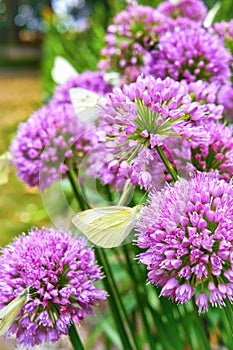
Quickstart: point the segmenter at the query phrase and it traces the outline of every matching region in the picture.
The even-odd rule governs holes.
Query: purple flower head
[[[207,83],[206,81],[200,80],[194,82],[188,83],[186,82],[188,81],[183,80],[182,83],[188,91],[190,96],[191,96],[193,102],[197,101],[198,102],[205,106],[207,115],[209,120],[217,120],[215,121],[222,119],[223,117],[224,106],[220,104],[219,98],[219,84],[215,83]]]
[[[140,262],[147,266],[149,280],[154,284],[162,287],[161,295],[170,297],[178,303],[188,302],[194,295],[196,304],[199,308],[199,313],[207,311],[209,303],[213,306],[225,306],[224,299],[228,298],[232,303],[233,283],[233,205],[233,189],[231,184],[219,179],[216,173],[198,173],[191,180],[180,179],[172,186],[168,185],[159,192],[151,192],[149,196],[149,204],[142,210],[137,226],[139,233],[137,244],[146,251],[140,254]]]
[[[214,23],[213,27],[213,31],[218,34],[225,43],[225,45],[233,55],[233,20],[232,18],[229,22],[223,21]]]
[[[222,86],[221,87],[218,94],[218,102],[223,105],[224,109],[224,114],[227,120],[231,122],[233,122],[233,85],[229,84],[226,84]]]
[[[231,55],[230,66],[231,70],[231,74],[233,74],[233,19],[232,19],[228,22],[223,21],[214,23],[213,28],[211,28],[213,32],[218,34],[224,43],[226,48],[230,51]]]
[[[75,88],[80,87],[97,93],[103,95],[107,93],[112,91],[112,85],[108,83],[104,80],[103,74],[97,71],[87,71],[82,73],[68,79],[65,83],[58,86],[55,91],[52,98],[51,102],[59,104],[71,103],[70,96],[69,92],[71,88]]]
[[[192,83],[188,83],[184,80],[182,80],[181,83],[186,91],[187,91],[193,102],[197,102],[202,104],[206,114],[205,120],[196,121],[196,125],[202,125],[203,129],[209,134],[210,138],[196,148],[196,145],[191,145],[187,140],[170,138],[167,142],[167,148],[172,151],[173,158],[177,169],[179,169],[179,174],[183,174],[184,177],[189,176],[188,174],[196,169],[194,167],[191,163],[191,154],[192,148],[195,149],[209,146],[215,137],[214,132],[211,134],[212,127],[208,127],[216,124],[214,123],[217,122],[223,118],[223,114],[224,106],[217,104],[218,97],[219,85],[214,83],[209,84],[205,81],[199,80]],[[206,167],[203,169],[197,168],[202,171],[207,171]]]
[[[216,123],[213,121],[208,122],[204,125],[209,131],[210,137],[209,141],[201,145],[197,148],[192,148],[192,163],[195,167],[197,169],[201,171],[206,171],[219,170],[220,176],[227,180],[229,180],[233,175],[233,126],[227,126],[221,123]]]
[[[99,68],[108,71],[115,71],[121,73],[121,83],[127,83],[135,81],[139,74],[141,73],[146,57],[150,51],[156,50],[157,40],[159,34],[166,31],[169,27],[170,19],[167,18],[150,6],[145,6],[133,3],[124,10],[116,15],[112,23],[107,29],[107,33],[105,40],[107,45],[101,51],[102,58],[99,64]]]
[[[148,61],[146,71],[156,77],[165,78],[167,75],[176,80],[180,80],[184,79],[188,82],[193,82],[197,80],[207,81],[209,83],[213,82],[221,84],[227,82],[230,77],[230,63],[231,55],[229,51],[225,48],[223,43],[219,36],[212,34],[203,28],[189,28],[183,29],[177,28],[172,32],[168,32],[160,36],[160,50],[151,53],[151,60]]]
[[[85,247],[86,241],[82,238],[74,237],[68,232],[46,228],[41,229],[33,228],[28,235],[23,234],[3,249],[0,259],[1,266],[0,277],[0,303],[2,308],[26,288],[30,287],[30,297],[17,317],[7,334],[15,334],[20,345],[33,346],[45,341],[54,342],[63,334],[67,334],[71,322],[81,322],[87,314],[92,313],[92,308],[98,301],[106,299],[106,292],[95,287],[92,283],[102,278],[100,269],[95,263],[94,253],[92,249]]]
[[[156,145],[169,149],[165,146],[168,138],[179,138],[189,140],[190,144],[196,147],[204,142],[205,143],[209,136],[207,131],[201,126],[196,126],[197,122],[209,116],[206,112],[206,107],[197,102],[192,102],[192,99],[184,85],[169,78],[163,80],[150,77],[144,78],[140,76],[134,84],[126,85],[121,89],[117,87],[96,106],[99,110],[100,122],[100,126],[97,131],[100,147],[97,144],[96,155],[93,159],[92,167],[101,162],[103,166],[99,174],[105,183],[117,182],[129,178],[134,185],[137,184],[148,189],[151,184],[152,172],[158,173],[155,168],[158,166],[158,155],[156,149]],[[101,154],[100,159],[97,153]]]
[[[173,19],[178,19],[182,17],[188,18],[194,21],[204,22],[203,21],[207,14],[207,8],[203,2],[204,1],[196,0],[184,0],[178,1],[175,3],[171,1],[167,0],[160,3],[157,9],[157,10],[163,14],[172,18]]]
[[[84,154],[89,151],[91,142],[94,142],[90,124],[79,121],[71,104],[54,104],[52,103],[44,106],[32,114],[26,122],[20,124],[17,134],[11,145],[11,150],[18,173],[19,178],[30,186],[40,186],[41,190],[45,188],[65,174],[69,167],[75,167]]]

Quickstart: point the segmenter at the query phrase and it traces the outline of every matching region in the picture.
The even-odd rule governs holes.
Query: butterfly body
[[[160,46],[159,42],[157,38],[148,38],[146,41],[145,39],[144,46],[148,51],[159,51],[160,47]]]

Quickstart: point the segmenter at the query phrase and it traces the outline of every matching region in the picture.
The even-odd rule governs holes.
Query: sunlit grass
[[[15,136],[19,123],[25,121],[31,113],[41,105],[42,98],[40,77],[39,72],[35,71],[14,70],[12,69],[8,71],[0,72],[0,95],[1,117],[0,140],[0,154],[8,150],[11,141]],[[46,225],[49,221],[43,205],[40,193],[36,188],[30,189],[17,178],[16,173],[16,169],[12,168],[10,173],[9,180],[7,184],[0,186],[1,195],[0,206],[1,224],[0,241],[0,245],[4,245],[11,241],[14,237],[22,232],[27,232],[30,227],[35,225],[39,226]]]

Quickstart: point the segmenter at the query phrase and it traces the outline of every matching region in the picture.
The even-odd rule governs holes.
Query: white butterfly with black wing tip
[[[109,248],[116,247],[122,244],[128,236],[134,227],[137,219],[137,215],[142,207],[142,205],[138,205],[134,207],[118,206],[111,206],[99,208],[90,209],[79,213],[72,219],[73,224],[93,243],[98,246],[105,248]]]

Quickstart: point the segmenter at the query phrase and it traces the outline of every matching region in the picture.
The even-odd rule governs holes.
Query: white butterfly
[[[71,101],[77,116],[80,120],[85,121],[96,120],[97,116],[95,112],[95,107],[98,101],[102,96],[92,91],[82,88],[76,87],[78,88],[71,88],[69,91]]]
[[[170,0],[170,3],[175,6],[179,4],[182,0]]]
[[[72,219],[73,224],[93,243],[100,247],[109,248],[118,246],[122,244],[130,233],[134,227],[136,222],[137,214],[142,207],[142,205],[138,205],[132,208],[124,206],[111,206],[99,208],[90,209],[79,213]]]
[[[22,307],[24,306],[28,299],[29,293],[29,288],[27,288],[18,296],[10,302],[7,306],[3,307],[0,311],[0,336],[1,336],[6,333],[13,323],[15,319],[19,313]]]
[[[203,23],[203,26],[206,28],[210,27],[212,24],[215,17],[217,13],[220,8],[221,4],[221,1],[217,2],[216,2],[212,8],[211,8],[207,14],[207,15]]]
[[[56,56],[54,61],[54,65],[52,69],[51,74],[53,79],[57,84],[61,84],[65,83],[68,79],[78,74],[78,73],[76,70],[64,57],[60,56]]]
[[[119,85],[120,79],[120,74],[117,72],[108,72],[104,74],[104,80],[109,83],[115,86],[115,85]]]

